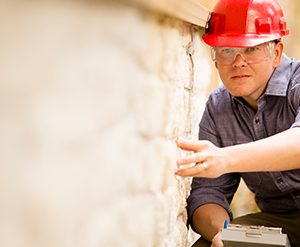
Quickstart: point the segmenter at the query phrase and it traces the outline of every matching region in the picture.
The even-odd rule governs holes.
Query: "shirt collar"
[[[265,92],[265,95],[281,96],[285,96],[288,87],[290,75],[290,66],[293,60],[284,54],[283,54],[280,65],[275,69],[269,81],[267,88]]]

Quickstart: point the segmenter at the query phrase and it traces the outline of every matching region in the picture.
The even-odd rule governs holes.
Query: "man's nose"
[[[243,55],[240,53],[236,53],[238,54],[235,54],[233,62],[233,66],[236,67],[242,67],[247,65],[247,62]]]

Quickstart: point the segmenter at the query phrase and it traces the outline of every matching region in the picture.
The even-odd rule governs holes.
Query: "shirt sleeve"
[[[292,87],[290,91],[289,100],[290,100],[290,104],[295,113],[295,120],[291,127],[292,128],[296,127],[300,127],[300,75],[296,77],[295,77],[292,83],[293,86]]]
[[[297,111],[296,115],[297,113],[295,120],[296,121],[292,124],[291,128],[298,127],[300,127],[300,107],[298,107]]]
[[[193,229],[194,229],[192,221],[193,214],[197,208],[205,204],[212,203],[218,204],[224,208],[228,213],[231,219],[233,218],[232,212],[230,208],[230,204],[232,200],[234,194],[238,186],[240,181],[240,177],[236,174],[226,174],[218,178],[213,179],[205,178],[194,178],[192,184],[192,189],[187,201],[188,207],[187,206],[189,222]]]
[[[228,213],[231,219],[233,218],[232,212],[230,208],[230,204],[235,193],[238,187],[240,180],[240,175],[236,173],[232,173],[228,174],[225,174],[217,178],[193,178],[190,195],[187,200],[187,205],[188,219],[191,226],[195,231],[192,220],[193,214],[197,208],[205,204],[212,203],[218,204],[224,208]],[[214,126],[213,115],[210,108],[210,104],[208,100],[203,116],[199,125],[199,140],[209,140],[215,145],[220,147],[220,139],[216,133]]]

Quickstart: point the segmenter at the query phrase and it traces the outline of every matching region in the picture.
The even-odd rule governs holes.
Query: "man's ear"
[[[280,43],[275,44],[273,56],[274,56],[273,59],[273,66],[274,68],[278,67],[281,61],[284,46],[282,42],[278,42]]]
[[[218,67],[217,62],[214,62],[216,70],[217,68],[218,70]]]

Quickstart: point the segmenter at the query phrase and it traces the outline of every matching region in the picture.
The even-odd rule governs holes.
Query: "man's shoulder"
[[[292,58],[291,61],[291,71],[292,69],[291,78],[292,82],[298,84],[300,83],[300,60],[296,60]]]
[[[209,98],[208,102],[216,106],[218,105],[227,104],[225,103],[230,103],[232,98],[230,94],[227,90],[222,84],[221,86],[220,86],[212,91],[209,97]]]
[[[282,61],[282,65],[283,65],[281,70],[279,71],[283,74],[287,74],[290,78],[289,79],[293,81],[294,80],[298,81],[299,83],[300,69],[300,60],[296,59],[292,57],[290,57],[285,54],[283,54]],[[289,68],[291,69],[288,69]]]
[[[288,62],[286,66],[281,69],[282,77],[279,76],[280,79],[286,79],[282,81],[288,81],[288,83],[287,88],[288,92],[298,91],[299,93],[300,83],[300,60],[295,59],[295,58],[285,56],[289,59],[288,60],[286,59]]]

